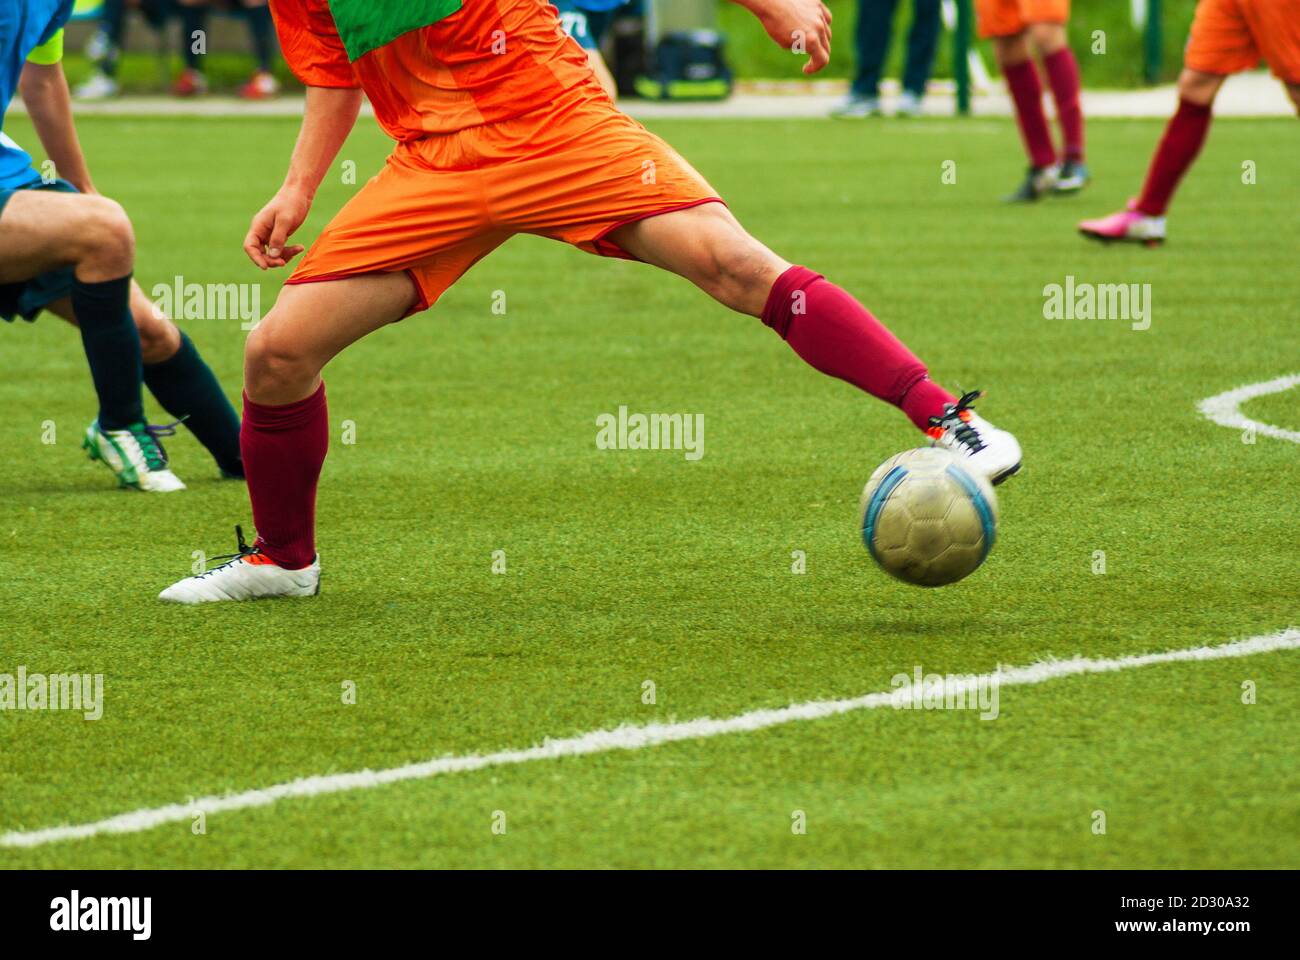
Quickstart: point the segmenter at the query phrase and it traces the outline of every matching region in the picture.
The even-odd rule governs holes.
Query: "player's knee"
[[[1049,56],[1064,47],[1067,42],[1066,30],[1064,25],[1055,23],[1037,23],[1029,25],[1028,32],[1036,49],[1044,56]]]
[[[246,339],[244,359],[246,389],[253,398],[265,395],[277,395],[314,379],[320,371],[301,348],[282,335],[277,334],[275,325],[269,322],[272,318],[268,316],[267,320],[257,326]]]
[[[1223,77],[1185,68],[1180,74],[1178,82],[1178,91],[1180,98],[1194,104],[1205,106],[1212,103],[1222,82]]]
[[[76,238],[80,254],[79,261],[92,264],[110,275],[123,275],[132,269],[134,257],[134,237],[132,225],[124,209],[117,202],[103,196],[89,196],[85,198],[82,218],[78,225]]]
[[[709,267],[709,292],[717,299],[733,309],[750,314],[760,310],[773,283],[780,272],[781,261],[764,246],[749,236],[743,235],[715,246],[710,250],[711,260]]]
[[[993,37],[993,44],[996,62],[1003,68],[1020,64],[1030,59],[1030,52],[1025,33],[1003,37]]]

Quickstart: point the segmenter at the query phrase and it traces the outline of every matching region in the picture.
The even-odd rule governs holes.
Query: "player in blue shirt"
[[[613,77],[600,51],[601,40],[613,19],[618,8],[627,4],[631,0],[551,0],[560,12],[561,22],[566,32],[582,47],[599,82],[611,99],[617,99],[617,88]]]
[[[191,429],[227,475],[242,476],[238,418],[213,375],[187,337],[157,312],[133,280],[134,240],[131,223],[120,206],[95,191],[73,124],[68,87],[61,68],[63,29],[71,13],[74,0],[6,0],[0,4],[0,106],[6,111],[15,92],[21,93],[48,158],[43,175],[34,168],[31,156],[0,130],[0,319],[33,319],[45,308],[78,325],[101,409],[87,430],[82,447],[111,468],[122,486],[158,493],[185,488],[171,470],[159,438],[175,430],[149,426],[143,414],[142,383],[147,383],[158,402]]]

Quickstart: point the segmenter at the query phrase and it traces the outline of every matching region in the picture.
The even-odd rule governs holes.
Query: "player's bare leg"
[[[957,398],[930,380],[925,365],[850,294],[807,268],[790,264],[747,233],[726,206],[710,203],[641,220],[612,232],[609,239],[640,259],[685,277],[724,305],[760,319],[783,337],[801,358],[820,371],[846,381],[898,408],[938,443],[968,458],[971,466],[996,484],[1017,471],[1021,460],[1020,448],[1013,435],[993,427],[970,408],[978,393]]]
[[[1298,117],[1300,115],[1300,83],[1295,84],[1285,84],[1288,95],[1292,101],[1296,108]]]
[[[1180,100],[1178,109],[1169,122],[1152,159],[1141,195],[1129,201],[1125,209],[1103,217],[1079,222],[1078,229],[1083,236],[1104,242],[1120,241],[1142,243],[1150,248],[1162,244],[1166,236],[1166,210],[1179,183],[1198,155],[1208,133],[1214,101],[1226,77],[1184,67],[1179,79],[1178,88]]]
[[[27,189],[14,194],[0,213],[0,283],[25,280],[72,265],[75,283],[66,309],[83,317],[81,333],[100,405],[99,417],[88,427],[83,445],[93,459],[101,461],[113,471],[121,485],[149,492],[167,492],[184,489],[184,484],[171,472],[156,432],[144,421],[141,387],[143,373],[139,337],[129,317],[131,273],[134,260],[134,236],[129,219],[118,203],[100,196]]]
[[[319,591],[320,565],[314,542],[316,486],[328,446],[328,416],[321,371],[335,355],[362,337],[404,316],[418,300],[415,286],[406,273],[383,273],[332,281],[286,285],[272,310],[250,334],[245,347],[245,399],[241,446],[258,540],[249,547],[240,535],[239,552],[216,569],[178,582],[159,594],[162,600],[186,603],[313,595]]]
[[[609,239],[641,260],[680,275],[729,308],[757,318],[762,317],[768,294],[776,280],[792,266],[747,233],[729,209],[720,203],[710,203],[642,220],[622,227],[610,234]]]
[[[416,302],[417,292],[409,276],[404,273],[378,273],[332,281],[285,285],[274,307],[249,335],[245,348],[245,394],[258,404],[279,405],[296,402],[313,394],[321,385],[321,371],[332,358],[348,346],[372,332],[402,318]]]
[[[77,278],[91,283],[114,279],[132,271],[134,256],[134,237],[129,220],[119,204],[105,197],[32,190],[14,193],[0,213],[0,283],[18,282],[69,264],[74,264]]]

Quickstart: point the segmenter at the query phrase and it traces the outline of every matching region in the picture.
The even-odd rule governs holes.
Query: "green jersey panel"
[[[339,36],[343,43],[350,61],[354,62],[367,53],[387,44],[403,34],[437,22],[457,12],[462,6],[461,0],[330,0],[329,5]]]

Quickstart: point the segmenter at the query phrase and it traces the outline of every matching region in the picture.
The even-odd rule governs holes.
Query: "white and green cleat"
[[[120,487],[149,492],[171,492],[185,489],[185,484],[168,468],[168,459],[158,437],[175,434],[174,425],[167,427],[155,427],[142,422],[131,426],[125,430],[103,430],[96,419],[87,429],[82,446],[92,460],[103,462],[117,476]]]

